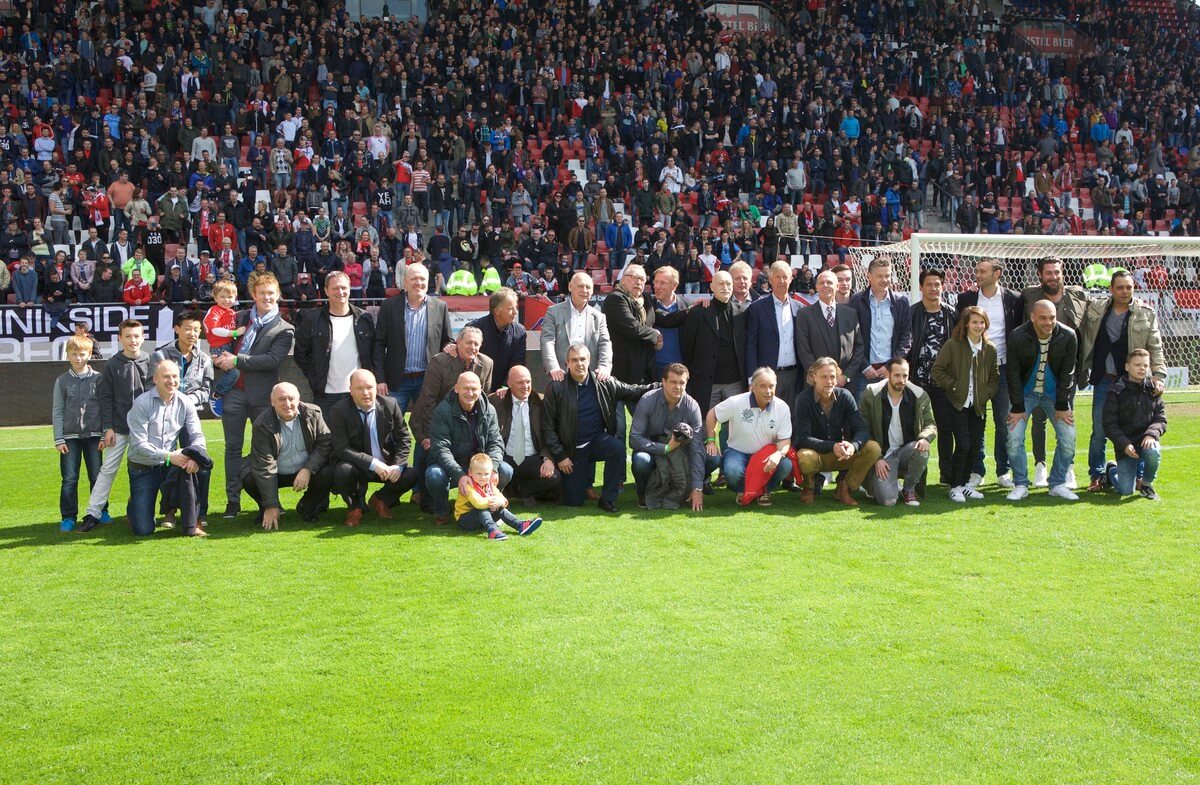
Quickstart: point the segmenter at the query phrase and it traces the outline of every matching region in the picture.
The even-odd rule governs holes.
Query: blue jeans
[[[653,471],[655,455],[645,452],[633,452],[631,460],[631,469],[635,481],[638,497],[644,496],[649,481]],[[705,454],[704,476],[706,480],[720,465],[720,456],[712,456]]]
[[[458,518],[457,525],[461,530],[470,531],[491,530],[498,527],[500,522],[506,523],[515,529],[519,526],[520,520],[506,508],[501,508],[495,512],[485,509],[471,509]]]
[[[1065,483],[1066,473],[1073,463],[1076,440],[1075,427],[1059,420],[1055,415],[1055,399],[1051,396],[1025,393],[1024,398],[1025,414],[1017,425],[1008,432],[1008,454],[1013,473],[1013,485],[1029,487],[1028,462],[1025,444],[1026,429],[1032,413],[1035,409],[1041,409],[1053,425],[1056,435],[1056,446],[1048,483],[1052,487]]]
[[[409,378],[407,377],[403,378],[399,386],[394,389],[389,389],[389,395],[396,401],[400,408],[402,414],[406,412],[408,405],[416,400],[420,393],[423,383],[424,375],[423,373],[419,376]]]
[[[1142,448],[1136,445],[1139,457],[1135,459],[1123,454],[1119,457],[1115,470],[1110,470],[1108,476],[1109,483],[1113,486],[1120,495],[1128,495],[1134,492],[1139,470],[1139,463],[1144,464],[1142,479],[1144,485],[1153,485],[1161,460],[1161,448],[1156,444],[1149,448]]]
[[[94,485],[101,466],[102,458],[98,447],[99,437],[68,438],[65,442],[69,452],[60,455],[61,486],[60,491],[60,512],[63,519],[73,519],[77,517],[78,507],[78,487],[81,465],[85,463],[90,487]]]
[[[148,536],[154,533],[155,526],[155,507],[159,491],[168,474],[168,467],[164,465],[147,466],[128,461],[128,472],[130,488],[130,494],[127,504],[127,515],[134,534],[140,536]]]
[[[563,492],[563,505],[568,506],[582,506],[586,498],[586,491],[593,483],[595,475],[595,463],[604,462],[603,483],[600,500],[613,504],[616,502],[621,482],[625,479],[625,447],[622,441],[611,435],[605,433],[595,438],[586,447],[577,447],[572,457],[573,469],[570,474],[563,474],[562,484]]]
[[[1089,475],[1092,479],[1104,476],[1106,463],[1107,443],[1103,428],[1103,408],[1112,380],[1105,376],[1093,386],[1092,407],[1092,430],[1089,443],[1088,458]],[[1124,460],[1133,460],[1126,457]]]
[[[425,486],[424,492],[433,509],[435,515],[444,516],[449,514],[449,502],[450,480],[449,475],[443,467],[437,464],[431,464],[425,468],[424,476]],[[507,486],[513,475],[513,468],[505,462],[500,462],[496,469],[499,476],[498,486],[501,491]]]
[[[730,448],[725,451],[723,459],[723,472],[730,490],[740,493],[744,490],[744,482],[747,466],[753,455],[737,451]],[[769,493],[776,489],[785,478],[792,474],[793,468],[791,460],[785,457],[781,461],[767,484],[766,492]]]
[[[1011,410],[1009,392],[1006,381],[1006,365],[1000,364],[999,371],[1001,381],[990,402],[994,431],[993,450],[995,465],[995,473],[997,477],[1007,474],[1009,470],[1009,462],[1007,444],[1007,418]],[[971,470],[982,477],[986,475],[984,462],[986,450],[986,439],[980,445]]]
[[[240,372],[236,368],[232,368],[227,371],[222,372],[213,385],[212,393],[214,397],[222,397],[229,393],[234,387],[240,376]],[[211,350],[212,357],[216,357],[230,352],[230,350],[224,347],[219,347]]]

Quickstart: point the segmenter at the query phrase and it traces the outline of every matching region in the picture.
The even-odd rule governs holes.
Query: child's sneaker
[[[503,540],[507,539],[507,535],[498,527],[493,527],[488,530],[488,540]]]
[[[72,532],[75,528],[75,522],[74,518],[64,518],[59,525],[60,532]]]
[[[103,510],[99,519],[99,523],[105,525],[113,523],[113,519],[106,507],[106,509]]]
[[[212,397],[214,398],[210,398],[209,407],[213,415],[217,418],[222,418],[223,402],[221,398]]]
[[[519,536],[525,536],[530,534],[540,527],[543,521],[541,517],[535,517],[535,518],[518,522],[517,532]]]
[[[86,533],[91,531],[100,525],[100,520],[90,514],[86,514],[81,520],[77,528],[77,531]]]

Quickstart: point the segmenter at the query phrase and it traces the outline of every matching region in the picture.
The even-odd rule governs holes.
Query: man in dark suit
[[[662,344],[662,333],[656,327],[656,312],[652,299],[645,294],[647,274],[643,266],[631,262],[626,267],[617,286],[606,298],[602,306],[602,312],[606,317],[613,350],[612,377],[628,384],[642,384],[654,379],[654,353]],[[617,433],[622,440],[626,431],[626,406],[617,406]]]
[[[256,279],[253,293],[254,307],[236,314],[237,329],[243,335],[235,343],[232,351],[221,354],[212,360],[214,367],[224,372],[236,367],[240,376],[234,388],[223,397],[222,424],[225,442],[225,461],[227,505],[223,518],[235,518],[240,512],[240,490],[239,481],[243,460],[242,454],[246,420],[254,421],[270,407],[271,392],[279,380],[279,369],[292,349],[295,331],[291,324],[283,320],[277,305],[280,295],[279,283],[273,275],[266,273]]]
[[[561,483],[561,476],[542,437],[543,395],[533,391],[532,379],[529,369],[518,364],[510,370],[507,379],[508,394],[501,396],[494,393],[488,397],[496,411],[502,440],[504,444],[504,461],[512,468],[513,476],[509,496],[517,494],[528,499],[554,489]]]
[[[389,297],[381,306],[376,319],[373,366],[379,382],[379,394],[393,397],[404,412],[420,392],[429,360],[452,343],[452,334],[448,308],[442,300],[428,296],[429,272],[423,265],[415,264],[407,267],[404,280],[404,296]]]
[[[820,357],[830,357],[836,361],[839,369],[838,386],[846,387],[858,377],[864,364],[864,348],[857,315],[853,308],[836,302],[837,278],[833,271],[827,270],[819,274],[816,281],[818,301],[803,309],[797,323],[797,357],[802,379],[807,383],[807,371]]]
[[[889,259],[880,257],[871,261],[867,269],[868,288],[851,296],[850,304],[856,311],[862,336],[865,360],[861,375],[856,378],[853,391],[859,400],[866,385],[887,378],[886,364],[892,360],[907,357],[912,344],[910,304],[907,295],[899,294],[892,289],[892,267]]]
[[[691,308],[681,331],[680,345],[683,362],[690,369],[687,391],[697,402],[704,414],[724,399],[746,392],[747,368],[745,360],[746,341],[744,312],[739,313],[732,299],[734,288],[733,279],[729,272],[722,271],[715,274],[711,283],[712,299],[707,303]]]
[[[768,277],[772,295],[756,299],[746,311],[746,374],[752,374],[758,367],[769,367],[776,372],[778,397],[791,406],[798,388],[797,378],[796,326],[802,305],[792,298],[789,289],[793,271],[787,262],[777,261],[770,265]]]
[[[1009,473],[1010,467],[1007,446],[1007,419],[1011,409],[1008,386],[1003,382],[1006,378],[1007,342],[1013,331],[1026,321],[1025,303],[1020,292],[1006,287],[1000,284],[1004,269],[999,258],[982,258],[975,266],[976,291],[961,292],[957,298],[955,312],[956,323],[965,308],[975,306],[982,308],[988,315],[990,322],[988,337],[996,348],[1002,382],[990,401],[994,434],[993,451],[997,484],[1010,489],[1013,483]],[[985,441],[973,460],[971,481],[977,484],[985,477],[984,457],[986,450]],[[1044,422],[1042,443],[1044,448]]]
[[[271,394],[271,408],[256,419],[252,431],[251,453],[243,466],[241,479],[244,491],[259,505],[258,519],[265,530],[277,529],[281,511],[279,492],[280,486],[291,486],[295,491],[305,493],[295,508],[303,521],[315,521],[328,506],[329,493],[332,483],[332,470],[329,462],[332,445],[331,434],[319,407],[301,402],[298,389],[290,383],[283,382],[276,385]]]
[[[365,495],[369,482],[383,482],[383,486],[366,502],[381,519],[392,519],[391,507],[415,484],[416,470],[408,465],[411,439],[399,405],[389,397],[378,395],[377,380],[369,370],[357,370],[350,377],[350,397],[337,403],[330,412],[328,421],[332,437],[333,477],[334,491],[343,496],[348,508],[345,525],[357,526],[362,519]]]
[[[375,332],[373,316],[349,302],[350,288],[348,275],[341,271],[333,271],[326,277],[325,288],[329,302],[320,308],[308,311],[297,326],[294,359],[305,375],[312,390],[315,403],[327,412],[340,400],[349,396],[349,375],[354,369],[371,367]]]

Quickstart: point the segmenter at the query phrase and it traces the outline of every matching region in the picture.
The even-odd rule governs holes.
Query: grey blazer
[[[568,299],[549,307],[542,322],[540,345],[544,367],[547,373],[557,370],[566,370],[567,353],[570,347],[569,325],[573,303]],[[586,310],[584,341],[591,352],[590,370],[612,374],[612,345],[608,330],[606,317],[599,309],[589,305]]]
[[[263,331],[257,334],[253,345],[249,347],[244,346],[244,340],[239,339],[236,369],[241,373],[248,404],[253,407],[265,407],[270,405],[271,390],[279,380],[279,369],[293,347],[295,331],[293,325],[279,316]],[[239,329],[247,327],[251,311],[245,310],[237,312],[236,323]]]
[[[835,327],[831,328],[824,316],[823,307],[819,301],[802,309],[795,326],[796,350],[801,379],[806,379],[807,370],[816,359],[827,356],[835,359],[849,383],[863,370],[865,359],[865,349],[860,331],[857,313],[852,307],[840,304],[835,305]]]

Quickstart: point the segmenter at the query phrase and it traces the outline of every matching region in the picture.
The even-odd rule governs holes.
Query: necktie
[[[521,402],[514,401],[513,408],[513,437],[515,442],[513,452],[513,457],[517,466],[520,466],[526,458],[525,450],[526,436],[526,431],[525,420]]]
[[[365,434],[368,438],[369,443],[372,456],[376,459],[382,461],[383,457],[378,440],[378,435],[376,429],[371,427],[370,418],[371,411],[364,411],[359,409]]]
[[[835,312],[833,306],[826,306],[826,318],[829,326],[834,328],[835,322]]]

